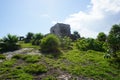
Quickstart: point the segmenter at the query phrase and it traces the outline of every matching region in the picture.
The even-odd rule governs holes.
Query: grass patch
[[[41,57],[40,55],[36,55],[24,54],[17,54],[12,57],[13,58],[18,59],[22,59],[29,63],[34,63],[39,61]]]
[[[24,71],[31,74],[40,74],[48,72],[47,71],[47,67],[45,65],[41,64],[30,64],[24,67]]]
[[[23,61],[24,59],[25,61],[30,63],[34,63],[39,61],[41,57],[40,55],[26,55],[23,57]]]
[[[92,50],[86,51],[80,51],[73,49],[75,50],[72,50],[66,53],[62,53],[64,54],[57,59],[52,58],[48,58],[50,57],[45,58],[45,60],[49,65],[54,67],[56,68],[60,68],[61,70],[69,72],[71,74],[78,76],[80,75],[83,76],[97,80],[98,79],[113,80],[118,80],[120,77],[120,71],[119,69],[112,66],[110,64],[108,61],[109,60],[104,59],[104,55],[105,53],[93,51]]]
[[[118,66],[116,62],[116,64],[110,63],[110,60],[113,60],[111,59],[104,59],[104,54],[106,53],[93,51],[92,50],[86,51],[81,51],[74,49],[66,52],[64,52],[58,57],[54,56],[50,54],[38,55],[21,54],[17,54],[13,56],[11,60],[4,60],[0,65],[0,79],[7,80],[7,79],[9,80],[13,79],[14,80],[28,80],[39,79],[41,78],[43,80],[56,80],[56,78],[55,77],[59,76],[57,75],[52,75],[48,73],[50,73],[49,70],[51,71],[51,69],[58,69],[62,71],[60,72],[65,72],[71,74],[72,77],[75,78],[74,75],[78,77],[81,76],[84,78],[92,79],[97,80],[119,80],[120,78],[120,69],[116,66]],[[46,75],[41,77],[41,75],[45,75],[43,74],[48,74]],[[61,74],[58,72],[56,72],[56,74]],[[34,76],[35,74],[35,78]]]
[[[23,48],[32,48],[39,49],[40,47],[41,46],[33,45],[31,44],[33,43],[24,43],[24,41],[19,41],[20,46]]]
[[[27,73],[26,73],[21,69],[12,69],[7,72],[7,73],[0,76],[0,79],[5,80],[33,80],[33,76]]]
[[[73,74],[77,75],[81,75],[89,77],[96,79],[103,79],[103,78],[111,80],[112,79],[116,79],[119,75],[118,73],[120,70],[119,71],[111,66],[110,66],[108,61],[104,59],[103,54],[104,56],[104,53],[93,51],[84,52],[80,51],[82,52],[75,50],[73,50],[64,55],[65,58],[69,61],[71,61],[69,62],[73,64],[71,64],[67,67],[65,67],[67,71]],[[113,76],[114,74],[114,78]]]

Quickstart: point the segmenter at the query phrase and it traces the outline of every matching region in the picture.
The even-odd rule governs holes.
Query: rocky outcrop
[[[61,23],[59,23],[55,24],[52,28],[51,26],[50,33],[51,33],[56,35],[60,37],[62,37],[66,36],[70,37],[71,33],[70,29],[70,25]]]

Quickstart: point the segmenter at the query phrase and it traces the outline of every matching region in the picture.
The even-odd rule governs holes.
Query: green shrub
[[[40,33],[38,33],[33,36],[32,45],[40,45],[41,40],[43,37],[44,36]]]
[[[84,51],[91,50],[100,51],[104,51],[103,44],[103,43],[97,40],[91,39],[93,38],[89,38],[87,39],[82,39],[77,41],[76,43],[76,47],[80,50]]]
[[[60,45],[60,41],[59,41],[58,37],[52,34],[51,34],[49,35],[48,35],[41,40],[41,51],[44,52],[54,52],[58,51],[59,45]]]
[[[117,53],[120,49],[120,24],[117,24],[113,25],[111,29],[107,38],[107,41],[109,45],[109,47],[112,51],[113,52],[112,56],[115,58],[118,58],[118,54]]]
[[[1,54],[0,55],[0,59],[5,59],[6,58],[5,55]]]
[[[97,41],[98,40],[102,42],[105,42],[107,38],[106,34],[104,32],[100,32],[97,37]]]
[[[28,43],[33,39],[34,33],[30,32],[28,32],[26,36],[25,43]]]
[[[36,40],[34,39],[30,42],[32,42],[32,45],[40,45],[41,41],[42,40]]]
[[[47,72],[47,67],[45,65],[41,64],[30,64],[24,67],[24,71],[31,74],[39,74]]]
[[[72,35],[71,33],[71,38],[74,42],[75,41],[81,38],[79,33],[77,32],[79,31],[74,31]]]
[[[60,45],[62,49],[71,49],[72,47],[72,40],[68,37],[63,37],[65,38],[60,38],[61,44]]]

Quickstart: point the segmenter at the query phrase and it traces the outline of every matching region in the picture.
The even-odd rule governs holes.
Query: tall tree
[[[42,38],[44,37],[43,34],[39,33],[36,33],[33,37],[32,44],[35,45],[39,45],[41,41]]]
[[[28,32],[26,36],[25,43],[29,43],[32,39],[34,35],[34,33],[30,32]]]
[[[114,24],[116,25],[113,25],[109,33],[108,38],[109,47],[111,48],[114,54],[112,55],[115,57],[117,57],[117,53],[115,53],[119,50],[120,50],[120,24],[118,25],[119,24]]]
[[[79,39],[80,37],[80,33],[79,35],[78,31],[74,31],[72,35],[71,34],[71,38],[73,41]]]
[[[34,35],[34,33],[30,32],[28,32],[26,36],[27,39],[32,39]]]
[[[100,32],[97,37],[98,40],[104,42],[105,42],[107,37],[105,33],[104,32]]]

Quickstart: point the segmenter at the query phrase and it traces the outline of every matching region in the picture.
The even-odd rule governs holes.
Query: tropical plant
[[[4,37],[3,40],[0,44],[2,50],[5,51],[10,51],[15,50],[20,48],[21,47],[17,44],[18,40],[18,37],[15,35],[8,34],[7,37]]]
[[[32,45],[40,45],[40,42],[43,37],[44,36],[40,33],[38,33],[33,36]]]

